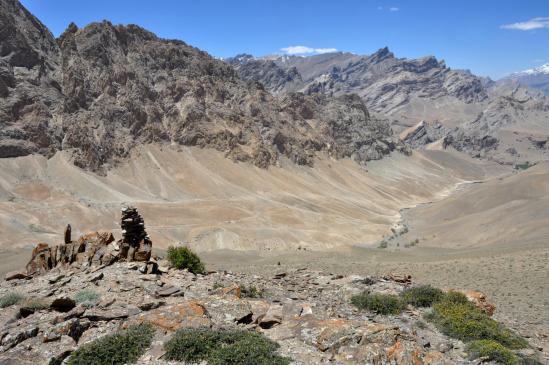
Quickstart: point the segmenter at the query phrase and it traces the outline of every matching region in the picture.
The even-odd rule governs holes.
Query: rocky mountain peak
[[[377,63],[385,60],[395,58],[394,54],[390,51],[388,47],[383,47],[368,57],[371,59],[373,63]]]

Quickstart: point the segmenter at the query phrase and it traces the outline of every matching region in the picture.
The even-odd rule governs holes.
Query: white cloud
[[[395,12],[401,10],[397,7],[391,7],[388,9],[392,12]]]
[[[337,52],[337,48],[313,48],[305,46],[287,46],[289,47],[282,48],[281,51],[289,55],[293,55],[314,54],[321,54],[326,53]]]
[[[549,17],[537,17],[526,21],[503,25],[500,27],[503,29],[514,30],[518,30],[525,31],[545,28],[549,28]]]

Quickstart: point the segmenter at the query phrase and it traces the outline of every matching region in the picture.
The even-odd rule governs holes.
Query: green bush
[[[351,303],[358,308],[362,310],[369,310],[383,315],[392,314],[399,314],[406,306],[405,302],[397,295],[383,294],[376,293],[376,294],[365,293],[353,296],[351,299]]]
[[[262,298],[265,294],[263,289],[259,289],[256,287],[252,285],[251,285],[247,287],[245,286],[240,286],[241,292],[241,296],[247,298]]]
[[[387,241],[383,240],[379,243],[379,244],[378,248],[383,249],[387,248],[388,246],[388,245]]]
[[[191,364],[196,364],[205,360],[209,365],[284,365],[289,364],[289,360],[276,354],[279,345],[257,333],[239,330],[214,330],[207,328],[189,328],[179,330],[165,345],[166,354],[165,359],[179,361]]]
[[[521,363],[518,357],[510,350],[499,343],[492,340],[479,340],[471,342],[468,346],[468,351],[473,359],[482,357],[486,357],[488,360],[497,362],[498,364],[507,365],[517,365]]]
[[[465,294],[458,292],[452,291],[448,291],[450,292],[445,293],[444,298],[443,298],[445,302],[457,304],[469,304],[470,302],[465,295]]]
[[[413,287],[405,290],[401,295],[404,301],[408,304],[412,305],[416,307],[430,307],[435,303],[441,300],[445,295],[443,291],[437,288],[435,288],[429,285],[423,285],[421,286]]]
[[[18,293],[8,293],[1,297],[0,298],[0,308],[4,308],[20,303],[24,298],[24,296]]]
[[[425,317],[434,323],[441,331],[447,335],[464,341],[487,340],[493,340],[510,349],[517,349],[526,347],[528,345],[527,341],[488,316],[477,308],[470,302],[460,303],[446,299],[434,304],[432,312]],[[452,299],[460,298],[452,295]]]
[[[200,274],[205,272],[205,268],[199,257],[190,249],[187,247],[177,247],[169,246],[167,253],[167,257],[169,261],[172,266],[178,269],[187,269],[191,272],[196,274]]]
[[[84,344],[74,352],[73,352],[68,361],[68,365],[116,365],[131,364],[135,363],[151,344],[154,333],[153,327],[149,324],[141,324],[130,327],[126,330],[110,335],[105,336],[89,343]]]
[[[81,304],[86,307],[89,308],[94,306],[98,304],[100,300],[100,295],[94,291],[89,289],[85,289],[80,291],[75,294],[74,299],[77,304]]]

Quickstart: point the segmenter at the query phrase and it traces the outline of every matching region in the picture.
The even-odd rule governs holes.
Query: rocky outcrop
[[[428,122],[423,121],[419,123],[419,124],[407,131],[403,132],[404,135],[401,134],[402,140],[408,145],[415,149],[423,148],[428,145],[434,142],[438,141],[447,136],[449,130],[443,125],[439,122],[428,123]]]
[[[138,261],[147,263],[143,271],[147,273],[155,272],[158,265],[149,262],[152,250],[152,242],[146,233],[143,219],[134,207],[123,208],[121,222],[123,238],[116,243],[112,233],[106,232],[95,232],[83,235],[76,242],[70,241],[70,224],[65,231],[65,244],[50,246],[45,243],[40,243],[33,249],[30,260],[26,266],[26,273],[10,273],[5,280],[12,280],[21,278],[45,273],[55,268],[66,268],[70,266],[76,266],[82,268],[87,268],[91,266],[110,265],[118,260],[131,261]]]
[[[33,275],[42,274],[56,267],[67,266],[75,264],[86,266],[106,264],[111,264],[117,257],[114,248],[108,249],[110,243],[115,242],[112,233],[104,232],[94,232],[80,237],[77,242],[72,242],[55,246],[50,246],[45,243],[40,243],[33,249],[29,263],[25,266],[27,275]]]
[[[135,146],[151,143],[205,147],[222,151],[230,159],[251,163],[263,168],[276,164],[283,156],[298,164],[311,165],[318,152],[345,157],[353,155],[363,163],[371,157],[379,158],[399,146],[399,142],[381,122],[372,119],[360,99],[317,96],[275,98],[258,83],[242,81],[230,65],[180,41],[161,39],[137,25],[114,25],[107,21],[91,24],[81,29],[73,24],[57,39],[15,0],[0,0],[3,27],[0,61],[0,157],[14,157],[37,153],[49,156],[60,150],[71,152],[75,165],[101,173],[112,165],[127,158]],[[299,78],[294,70],[279,72],[277,66],[270,63],[269,77],[276,80]],[[287,99],[306,98],[307,108]],[[338,130],[334,132],[332,125],[338,117]],[[342,120],[353,123],[346,131]],[[343,134],[353,134],[353,138],[338,138]]]

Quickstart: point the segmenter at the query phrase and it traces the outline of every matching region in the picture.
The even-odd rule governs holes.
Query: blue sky
[[[334,49],[367,55],[387,45],[398,57],[414,57],[432,55],[445,60],[448,66],[472,70],[476,74],[498,78],[508,73],[549,63],[549,0],[393,0],[340,0],[334,1],[312,0],[215,0],[211,1],[159,0],[77,0],[22,0],[23,4],[58,36],[72,20],[80,27],[94,21],[107,19],[115,23],[134,23],[150,30],[162,37],[181,39],[218,57],[226,57],[245,52],[258,56],[269,54],[300,51],[319,52]],[[290,48],[301,45],[306,48]]]

